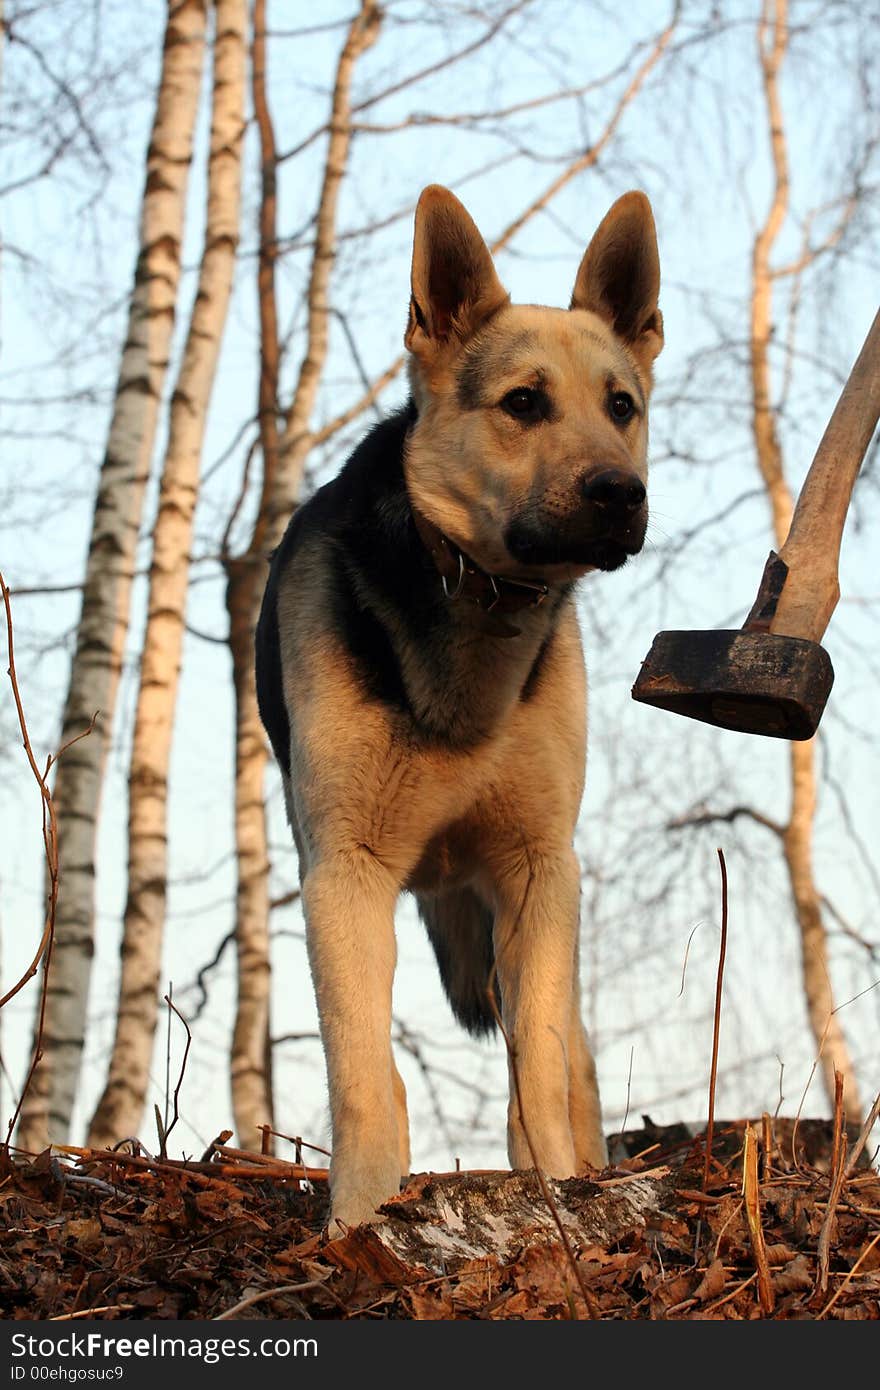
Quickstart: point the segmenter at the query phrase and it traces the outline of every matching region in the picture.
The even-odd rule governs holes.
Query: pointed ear
[[[438,185],[430,185],[422,192],[416,209],[412,266],[412,294],[405,346],[418,355],[443,344],[453,337],[463,342],[508,300],[508,294],[498,279],[488,248],[468,212],[450,191]]]
[[[570,307],[592,311],[604,319],[631,349],[647,372],[663,345],[663,326],[658,304],[660,274],[655,225],[649,200],[643,193],[633,190],[616,201],[599,226],[579,267]]]

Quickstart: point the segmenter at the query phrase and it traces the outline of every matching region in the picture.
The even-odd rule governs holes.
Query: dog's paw
[[[400,1189],[399,1165],[396,1161],[389,1166],[361,1169],[355,1174],[331,1173],[331,1211],[329,1228],[331,1236],[336,1236],[348,1229],[364,1223],[379,1224],[388,1219],[377,1209],[391,1197],[397,1195]]]
[[[577,1175],[588,1175],[593,1172],[602,1170],[608,1165],[609,1159],[608,1149],[604,1137],[601,1133],[589,1142],[582,1145],[579,1153],[577,1165],[575,1170]]]

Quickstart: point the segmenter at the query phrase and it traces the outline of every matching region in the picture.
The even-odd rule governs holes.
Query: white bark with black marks
[[[158,511],[154,529],[146,630],[143,644],[129,779],[129,837],[128,896],[123,926],[121,979],[116,1029],[107,1082],[91,1123],[88,1143],[103,1148],[138,1130],[146,1101],[158,1010],[161,956],[168,881],[167,792],[175,710],[181,671],[189,566],[205,426],[231,293],[239,232],[247,15],[246,0],[215,0],[212,107],[205,235],[197,288],[179,374],[171,401],[169,440],[161,477]]]
[[[207,0],[170,0],[154,121],[146,158],[146,178],[141,210],[139,251],[105,457],[102,464],[88,551],[82,606],[60,737],[62,745],[87,728],[96,711],[100,711],[94,734],[73,746],[60,762],[53,792],[58,816],[61,883],[41,1061],[24,1102],[18,1133],[20,1146],[33,1151],[66,1139],[78,1084],[94,946],[95,851],[99,809],[128,620],[137,539],[175,317],[187,185],[204,56]]]

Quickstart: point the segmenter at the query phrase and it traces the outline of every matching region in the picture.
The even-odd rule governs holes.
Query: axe
[[[801,491],[786,540],[778,554],[771,550],[754,604],[741,630],[668,631],[657,634],[631,691],[635,700],[731,730],[795,740],[809,739],[818,727],[835,676],[829,656],[820,643],[839,598],[838,565],[842,533],[855,480],[880,416],[880,315],[878,311],[821,441]]]

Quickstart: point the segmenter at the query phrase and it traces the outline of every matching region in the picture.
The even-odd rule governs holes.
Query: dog
[[[607,1163],[595,1066],[579,1012],[579,865],[572,846],[585,772],[586,680],[573,589],[586,572],[616,570],[643,546],[647,520],[647,411],[655,359],[663,344],[657,241],[650,202],[642,192],[627,192],[607,212],[580,262],[569,309],[512,304],[472,217],[450,191],[433,184],[421,193],[415,216],[407,345],[412,395],[404,407],[372,428],[336,476],[296,510],[271,563],[256,634],[256,679],[260,713],[283,777],[287,812],[298,852],[308,951],[326,1060],[332,1129],[331,1230],[369,1221],[410,1172],[406,1095],[390,1042],[396,901],[404,890],[415,895],[454,1015],[472,1033],[490,1032],[499,1009],[512,1061],[507,1133],[510,1164],[564,1178]]]

